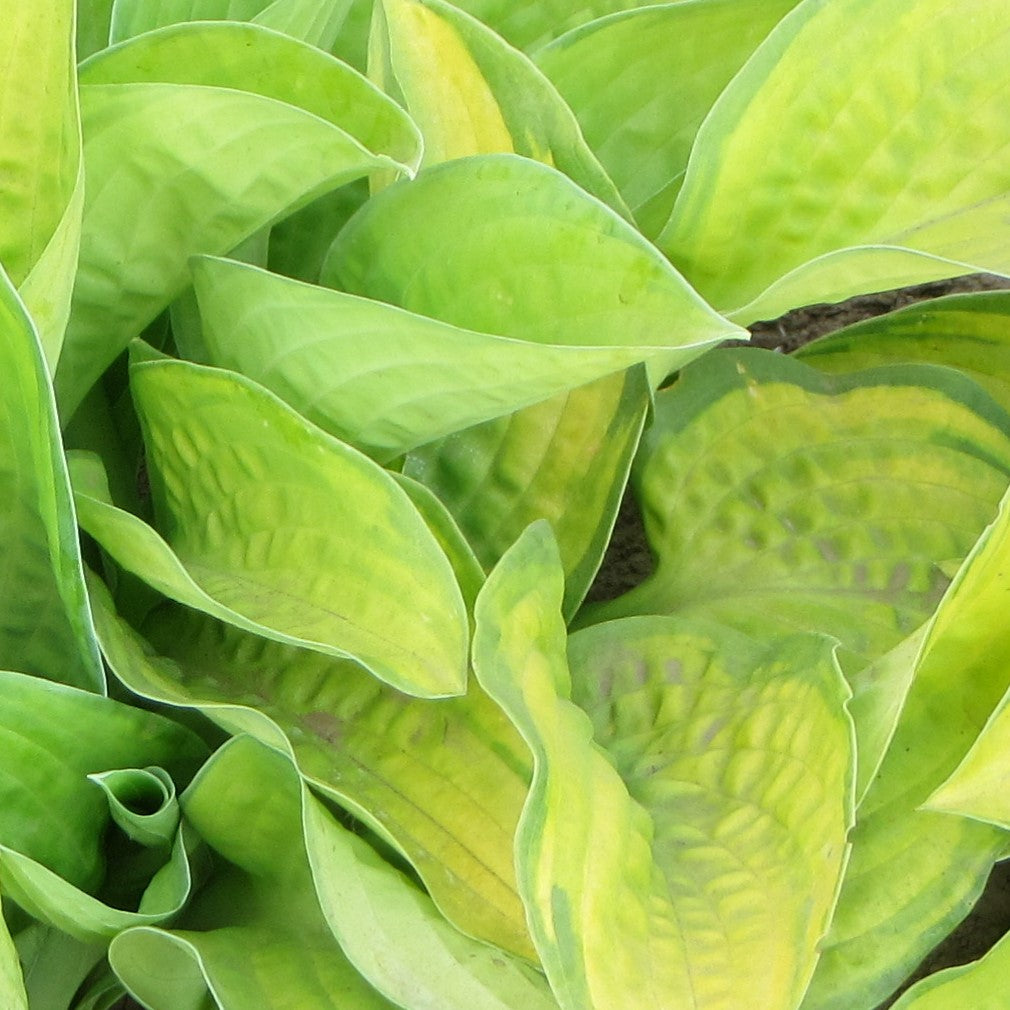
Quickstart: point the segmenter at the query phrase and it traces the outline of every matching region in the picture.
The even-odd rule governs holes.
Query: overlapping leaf
[[[774,25],[797,4],[795,0],[693,0],[639,7],[599,19],[566,34],[536,54],[536,62],[556,86],[577,116],[583,132],[647,235],[657,235],[669,217],[680,186],[697,130],[719,94]]]
[[[1010,185],[1010,164],[1005,141],[1010,119],[1005,60],[1010,8],[982,0],[954,4],[947,0],[898,0],[884,5],[868,0],[806,1],[780,23],[722,94],[699,132],[680,196],[658,243],[706,298],[741,321],[775,317],[791,307],[981,270],[1010,271],[1006,227]]]
[[[578,1010],[642,1007],[738,1010],[743,1004],[784,1010],[797,1004],[816,961],[818,940],[828,924],[845,856],[845,835],[851,815],[852,749],[843,703],[848,693],[826,640],[795,637],[770,650],[724,629],[657,618],[614,623],[580,633],[571,639],[572,675],[566,666],[559,558],[544,524],[528,530],[492,573],[478,601],[474,661],[478,678],[516,723],[534,753],[534,777],[517,836],[516,855],[520,886],[538,951],[562,1007]]]
[[[187,286],[187,257],[197,253],[224,254],[256,231],[317,196],[380,167],[409,171],[419,155],[417,134],[406,115],[354,71],[312,47],[256,26],[222,22],[170,27],[115,48],[90,61],[80,75],[87,191],[80,265],[65,350],[56,379],[62,410],[69,417],[91,384],[127,343]]]

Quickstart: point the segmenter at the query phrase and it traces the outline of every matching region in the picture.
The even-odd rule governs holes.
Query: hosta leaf
[[[109,46],[109,39],[111,15],[114,0],[76,0],[77,14],[76,49],[78,62]]]
[[[194,263],[194,277],[209,362],[238,371],[265,385],[319,426],[385,462],[429,441],[544,400],[556,394],[626,368],[665,351],[653,347],[544,345],[469,331],[375,301],[282,278],[240,263],[204,258]]]
[[[1004,139],[1010,123],[1004,44],[1010,25],[1010,7],[981,0],[958,4],[940,0],[806,2],[782,21],[725,90],[701,128],[672,217],[658,242],[706,298],[741,321],[775,317],[791,307],[983,269],[1010,272],[1006,226],[1010,186],[1010,164]]]
[[[629,216],[625,204],[584,140],[572,112],[534,64],[475,19],[442,0],[382,0],[376,4],[368,74],[389,94],[398,99],[417,123],[424,137],[424,166],[471,155],[513,152],[555,167],[624,216]]]
[[[536,62],[555,85],[575,113],[589,145],[598,156],[647,235],[656,236],[669,218],[699,125],[725,86],[779,19],[797,4],[795,0],[693,0],[637,8],[596,20],[565,35],[537,53]]]
[[[557,553],[544,524],[529,529],[492,574],[478,602],[474,658],[476,675],[516,723],[534,754],[534,778],[515,843],[518,875],[535,942],[560,1004],[573,1010],[643,1007],[735,1010],[744,1005],[777,1010],[795,1006],[816,959],[817,942],[829,919],[845,854],[845,834],[851,812],[851,729],[842,707],[848,691],[833,660],[831,643],[812,637],[790,639],[772,651],[730,632],[657,619],[606,625],[572,637],[572,677],[565,662],[565,631],[559,608],[562,588]]]
[[[205,754],[205,748],[191,732],[163,718],[84,691],[15,673],[0,672],[0,733],[3,737],[4,764],[0,776],[0,844],[5,850],[35,860],[76,886],[93,891],[103,878],[102,834],[110,815],[102,790],[86,779],[87,774],[140,764],[161,765],[182,781],[188,780]],[[13,884],[4,872],[5,888]]]
[[[4,7],[5,37],[4,85],[0,107],[0,156],[5,180],[0,195],[0,261],[34,318],[50,370],[55,369],[68,317],[81,232],[83,188],[80,123],[75,72],[74,33],[75,10],[73,0],[42,0],[31,4],[10,3]]]
[[[645,435],[635,477],[658,567],[646,581],[618,600],[587,610],[587,621],[643,613],[677,613],[708,617],[760,636],[814,628],[841,641],[843,667],[854,674],[910,635],[932,614],[948,582],[940,564],[965,557],[995,511],[1010,476],[1010,418],[973,383],[951,370],[913,366],[831,377],[770,352],[741,349],[714,352],[684,372],[677,384],[657,396],[656,423]]]
[[[132,691],[164,703],[196,707],[231,732],[248,732],[272,747],[290,747],[304,776],[391,841],[412,862],[442,910],[465,931],[532,959],[533,954],[515,884],[511,841],[529,778],[528,753],[503,714],[474,683],[464,697],[434,704],[422,703],[387,688],[353,664],[265,641],[189,612],[155,612],[144,628],[163,658],[114,615],[106,589],[96,583],[92,591],[103,648],[114,672]]]
[[[120,351],[188,285],[187,257],[197,253],[224,254],[264,226],[324,193],[380,167],[409,171],[418,156],[416,131],[405,114],[354,71],[312,47],[253,25],[209,23],[171,27],[139,38],[93,59],[82,71],[81,99],[85,141],[86,195],[82,249],[71,319],[57,380],[61,406],[68,417],[92,383]],[[143,156],[124,158],[123,151],[144,152]]]
[[[23,968],[25,988],[30,1010],[67,1010],[84,981],[104,956],[105,943],[85,943],[55,929],[37,922],[33,922],[15,933],[15,942]]]
[[[339,235],[323,268],[325,284],[386,302],[463,328],[542,343],[579,346],[616,343],[667,348],[648,362],[654,384],[717,341],[744,334],[709,309],[645,239],[624,220],[587,195],[557,171],[527,159],[505,154],[462,159],[426,170],[412,183],[397,185],[373,198]]]
[[[28,1010],[28,1003],[17,953],[10,935],[2,910],[0,910],[0,995],[4,1006],[12,1010]]]
[[[49,377],[34,326],[17,295],[0,268],[0,373],[5,377],[0,402],[0,495],[5,503],[0,518],[0,538],[3,544],[0,585],[6,587],[0,607],[0,665],[98,691],[104,690],[104,678],[87,607],[74,514]]]
[[[1006,409],[1010,410],[1010,292],[997,291],[953,295],[917,303],[878,317],[854,324],[804,346],[797,353],[805,362],[820,370],[832,373],[848,372],[890,363],[924,362],[953,367],[969,375]]]
[[[132,389],[145,434],[155,507],[167,543],[139,520],[101,501],[101,489],[82,487],[82,521],[118,562],[171,597],[252,631],[342,657],[353,657],[391,684],[411,693],[432,696],[460,693],[465,685],[469,621],[450,562],[409,498],[392,477],[356,451],[325,435],[252,382],[236,375],[183,362],[149,361],[134,366]]]
[[[547,518],[554,524],[565,573],[565,613],[570,617],[581,603],[598,569],[611,534],[649,404],[644,370],[636,369],[624,374],[609,376],[520,411],[461,432],[410,453],[403,472],[429,486],[448,507],[485,568],[491,568],[527,525],[538,519]]]
[[[934,812],[931,808],[960,810],[961,803],[944,804],[934,793],[958,767],[986,725],[987,719],[1010,685],[1007,662],[1010,644],[1002,617],[1007,589],[1006,561],[1010,531],[1010,506],[1005,498],[997,517],[963,565],[930,624],[902,715],[886,757],[862,804],[853,838],[853,850],[835,919],[804,1010],[841,1010],[853,1007],[852,992],[860,993],[860,1007],[873,1008],[909,974],[921,958],[965,916],[983,887],[992,865],[1006,851],[1006,832],[972,819]]]

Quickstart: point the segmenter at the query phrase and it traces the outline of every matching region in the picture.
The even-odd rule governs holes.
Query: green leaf
[[[385,92],[398,100],[417,123],[424,138],[424,166],[430,166],[451,159],[481,154],[514,153],[551,165],[625,217],[630,216],[626,205],[583,138],[575,117],[551,84],[528,58],[510,46],[483,24],[443,0],[381,0],[376,5],[369,59],[369,75]]]
[[[77,14],[76,48],[77,60],[82,61],[109,45],[111,13],[115,0],[76,0]]]
[[[0,908],[0,997],[4,1006],[12,1010],[28,1010],[27,996],[24,989],[23,978],[17,952],[10,935],[2,910]]]
[[[649,374],[654,385],[719,340],[747,335],[715,314],[632,226],[590,197],[557,171],[524,158],[506,154],[460,159],[424,171],[413,182],[396,185],[374,197],[337,237],[323,271],[323,283],[467,329],[541,343],[576,346],[621,344],[669,349],[649,360]]]
[[[0,105],[0,160],[3,164],[4,182],[0,195],[0,262],[34,317],[50,370],[55,368],[69,312],[80,235],[83,192],[80,125],[75,70],[73,0],[41,0],[37,3],[9,5],[4,14],[5,25],[3,99]]]
[[[232,261],[202,258],[193,263],[194,281],[203,323],[203,335],[209,362],[241,373],[266,386],[322,428],[385,463],[433,439],[512,412],[666,352],[663,348],[612,345],[575,347],[540,344],[469,331],[375,301],[287,279]]]
[[[5,377],[0,402],[0,495],[5,503],[0,518],[0,540],[3,544],[0,584],[6,587],[0,607],[0,665],[103,692],[104,678],[85,595],[75,518],[50,381],[35,328],[23,305],[0,268],[0,373]]]
[[[669,218],[699,126],[723,89],[775,24],[796,4],[797,0],[696,0],[640,7],[595,20],[564,35],[536,54],[537,63],[573,110],[589,144],[607,170],[646,235],[656,236]]]
[[[1010,293],[1001,291],[951,295],[910,305],[896,311],[846,327],[804,346],[795,355],[817,369],[834,374],[895,363],[919,362],[945,365],[962,371],[984,388],[1005,409],[1010,410]]]
[[[174,784],[170,776],[162,768],[153,767],[144,769],[118,769],[89,776],[106,793],[113,821],[134,841],[144,846],[163,846],[172,843],[179,820],[179,813]]]
[[[424,696],[456,695],[465,689],[468,637],[467,612],[450,563],[426,523],[395,479],[358,452],[325,435],[252,382],[231,373],[168,360],[134,364],[132,389],[145,434],[155,511],[168,542],[135,517],[110,505],[90,470],[80,474],[80,522],[119,563],[170,597],[255,633],[341,657],[352,657],[399,689]]]
[[[408,454],[403,472],[427,485],[446,505],[486,569],[490,569],[527,526],[536,519],[549,518],[556,533],[565,573],[565,614],[570,616],[578,608],[599,568],[612,531],[649,404],[644,370],[609,376],[507,416],[458,433]]]
[[[851,817],[853,751],[843,705],[848,693],[833,658],[831,643],[813,636],[792,638],[771,649],[715,626],[689,625],[659,618],[613,623],[571,638],[572,671],[565,662],[565,630],[560,611],[562,584],[557,552],[545,524],[529,529],[491,574],[477,605],[474,659],[476,676],[513,719],[534,753],[534,777],[515,843],[520,886],[538,951],[561,1006],[577,1010],[644,1007],[734,1010],[748,1004],[784,1010],[796,1005],[816,961],[818,941],[829,921],[846,853],[845,836]]]
[[[195,707],[232,733],[249,733],[272,747],[291,750],[306,778],[386,838],[412,862],[443,912],[463,930],[529,959],[534,958],[516,888],[512,858],[512,840],[529,779],[529,755],[507,719],[473,682],[466,696],[437,703],[420,702],[385,687],[356,665],[255,638],[187,611],[154,612],[144,628],[160,655],[115,615],[106,589],[96,582],[92,589],[97,624],[109,665],[131,691],[162,703]]]
[[[15,933],[15,942],[24,972],[24,986],[30,1010],[67,1010],[84,980],[104,956],[105,943],[83,942],[42,923],[34,922]]]
[[[928,976],[910,989],[894,1006],[893,1010],[962,1010],[969,1007],[973,1010],[1003,1010],[1007,1002],[1007,979],[1010,968],[1010,934],[999,942],[983,957],[975,962],[954,967]]]
[[[776,317],[792,307],[982,270],[1009,272],[1007,235],[1010,166],[1004,142],[1010,122],[1005,80],[1005,37],[1010,28],[1010,7],[979,0],[953,5],[946,0],[839,0],[828,3],[807,0],[779,24],[722,94],[699,131],[676,207],[658,242],[704,296],[740,322]]]
[[[952,371],[923,366],[882,369],[846,376],[826,376],[773,352],[739,349],[714,352],[684,372],[676,385],[656,396],[656,423],[646,433],[633,479],[658,567],[644,582],[616,601],[586,609],[585,622],[643,613],[675,613],[717,620],[759,637],[814,629],[839,639],[843,669],[855,674],[908,637],[932,614],[949,581],[940,564],[965,557],[994,513],[1010,476],[1010,418],[968,379]]]
[[[410,172],[419,156],[417,131],[403,112],[354,71],[316,49],[257,26],[226,23],[172,26],[115,48],[88,62],[81,72],[81,98],[85,143],[86,199],[81,257],[71,318],[57,379],[60,404],[68,418],[92,383],[137,334],[189,284],[187,257],[199,253],[224,254],[260,229],[328,191],[381,167]]]
[[[957,796],[958,783],[970,780],[976,754],[987,749],[986,724],[1010,686],[1007,659],[1010,649],[1003,619],[1008,582],[1006,561],[1010,538],[1010,503],[1004,498],[997,517],[962,566],[929,625],[904,710],[881,768],[863,801],[853,839],[853,850],[835,919],[804,1010],[841,1010],[852,1006],[852,992],[859,992],[865,1008],[875,1007],[968,912],[983,887],[993,863],[1006,851],[1006,833],[978,820],[934,812],[950,810],[984,818],[992,811]],[[982,788],[975,798],[992,796]]]

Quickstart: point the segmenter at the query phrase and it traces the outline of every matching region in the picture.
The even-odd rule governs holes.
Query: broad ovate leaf
[[[75,518],[50,380],[35,327],[18,295],[0,268],[0,371],[5,376],[0,401],[0,494],[5,502],[0,517],[0,537],[4,546],[0,571],[0,582],[5,588],[0,606],[0,666],[103,692],[104,678],[86,601]]]
[[[811,636],[789,640],[772,649],[718,628],[680,624],[667,619],[620,622],[583,632],[571,640],[572,670],[566,665],[560,565],[546,523],[529,528],[491,575],[477,604],[474,661],[476,676],[516,723],[534,754],[534,776],[515,843],[519,883],[539,954],[560,1003],[567,1010],[605,1010],[641,1007],[735,1010],[742,1005],[778,1010],[796,1007],[816,960],[818,940],[827,927],[845,857],[845,836],[851,815],[852,731],[843,707],[847,692],[827,641]]]
[[[456,158],[480,154],[515,153],[553,166],[624,216],[629,215],[626,205],[583,138],[574,116],[548,80],[531,61],[474,18],[443,0],[381,0],[376,6],[368,73],[385,91],[398,99],[417,123],[424,138],[424,165],[428,166]]]
[[[1010,272],[1007,237],[1010,166],[1004,139],[1010,126],[1005,38],[1010,28],[1010,8],[983,0],[954,5],[945,0],[898,0],[883,5],[872,0],[806,1],[779,24],[722,94],[699,131],[678,200],[658,243],[706,298],[741,322],[774,317],[793,307],[985,269]]]
[[[608,344],[578,347],[540,344],[467,330],[379,302],[292,280],[229,260],[201,258],[193,266],[208,361],[240,372],[265,385],[319,426],[384,462],[435,439],[515,411],[626,368],[663,351],[658,348]]]
[[[602,162],[645,233],[654,237],[669,218],[698,128],[722,90],[772,28],[798,0],[693,0],[644,6],[601,18],[566,34],[536,54],[536,61],[575,113],[589,145]]]
[[[403,112],[356,72],[315,48],[257,26],[222,22],[175,26],[142,36],[93,58],[80,73],[87,192],[80,264],[57,388],[63,412],[69,417],[93,382],[129,342],[189,285],[188,258],[196,253],[225,254],[254,233],[320,195],[379,168],[410,171],[419,156],[417,131]]]
[[[878,317],[853,324],[805,345],[795,355],[819,370],[831,373],[844,373],[886,364],[916,362],[937,364],[955,368],[970,376],[1006,409],[1010,411],[1010,292],[993,291],[951,295],[916,303]]]
[[[714,313],[634,228],[553,168],[513,155],[504,154],[460,159],[425,170],[413,181],[393,186],[368,202],[339,235],[323,268],[324,284],[378,300],[467,329],[541,343],[578,346],[616,343],[663,348],[648,360],[650,377],[655,384],[717,341],[746,334]]]
[[[656,422],[646,433],[634,476],[657,569],[639,586],[615,601],[586,610],[586,621],[644,613],[702,615],[761,637],[811,628],[839,639],[844,669],[855,673],[902,642],[932,614],[949,581],[942,565],[966,556],[993,515],[1010,477],[1010,419],[978,386],[954,371],[923,366],[883,368],[847,376],[826,376],[780,355],[749,349],[715,351],[685,371],[677,383],[656,397]]]

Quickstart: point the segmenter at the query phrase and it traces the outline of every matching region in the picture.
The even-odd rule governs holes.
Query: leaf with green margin
[[[101,790],[87,780],[86,775],[138,764],[163,766],[181,781],[187,781],[206,754],[206,748],[190,731],[162,717],[78,689],[13,672],[0,672],[0,731],[4,738],[4,760],[0,776],[0,843],[5,849],[37,861],[75,886],[93,892],[104,877],[102,834],[109,819],[108,805]],[[4,874],[5,887],[10,894],[13,881]]]
[[[502,418],[483,423],[408,454],[403,473],[424,483],[444,502],[485,568],[490,569],[531,521],[546,518],[552,522],[561,553],[566,578],[564,607],[566,616],[574,614],[587,593],[606,552],[650,402],[644,369],[639,367],[622,374],[609,376]]]
[[[558,553],[545,523],[528,529],[491,575],[477,603],[474,664],[478,679],[516,723],[534,753],[534,777],[515,842],[518,875],[535,942],[560,1003],[567,1010],[684,1006],[730,1010],[754,1003],[782,1010],[796,1006],[816,959],[818,941],[828,923],[846,853],[845,834],[851,817],[853,758],[851,727],[843,708],[848,692],[826,639],[797,636],[772,649],[715,627],[684,625],[660,618],[606,625],[572,637],[574,685],[565,660],[566,633],[560,612],[562,581]],[[589,714],[568,698],[588,704]]]
[[[96,581],[91,588],[96,621],[105,654],[116,676],[134,693],[170,705],[195,707],[230,732],[245,732],[278,749],[290,749],[305,777],[385,838],[414,865],[442,910],[463,930],[529,959],[535,959],[513,877],[512,840],[529,779],[529,755],[508,720],[472,681],[466,696],[435,704],[417,701],[385,687],[354,664],[271,643],[181,610],[154,613],[144,629],[162,655],[117,617],[105,587]]]
[[[1008,990],[1007,978],[1010,974],[1010,935],[1006,935],[979,960],[947,969],[928,976],[916,984],[893,1005],[894,1010],[1006,1010]]]
[[[678,200],[658,243],[707,299],[740,321],[777,317],[788,308],[985,269],[1010,272],[1006,227],[1010,172],[1004,141],[1010,122],[1005,66],[1005,40],[1010,27],[1010,8],[983,0],[898,0],[884,5],[871,0],[806,0],[781,22],[725,90],[700,129]]]
[[[319,426],[384,463],[424,443],[542,401],[557,394],[666,353],[670,348],[615,346],[611,334],[602,346],[543,345],[465,330],[376,301],[287,279],[237,262],[200,257],[192,266],[208,362],[237,371],[266,386]]]
[[[4,544],[0,574],[0,585],[7,587],[0,610],[0,665],[103,693],[105,680],[87,606],[74,513],[50,380],[32,320],[0,267],[0,372],[4,377],[0,408],[0,495],[5,503],[0,520],[0,541]]]
[[[536,54],[536,62],[573,110],[589,143],[632,210],[645,235],[656,237],[670,216],[698,128],[721,92],[770,30],[798,1],[794,0],[684,0],[627,10],[594,21],[562,36]]]
[[[369,76],[408,111],[424,135],[423,167],[470,155],[512,152],[551,165],[627,219],[631,215],[619,193],[584,140],[574,115],[548,80],[531,61],[474,18],[442,0],[376,0],[369,56]]]
[[[515,155],[497,154],[456,160],[424,170],[415,180],[391,187],[370,200],[337,237],[321,274],[325,285],[393,304],[465,329],[547,344],[581,346],[612,343],[670,348],[648,362],[653,385],[719,341],[748,335],[714,313],[640,233],[553,168]]]
[[[360,75],[315,48],[257,26],[221,22],[170,27],[116,47],[88,62],[81,72],[81,99],[85,141],[86,199],[81,257],[71,316],[57,377],[58,398],[67,418],[103,370],[137,334],[189,284],[187,257],[199,253],[224,254],[255,232],[328,191],[381,167],[411,172],[419,154],[419,138],[408,117]],[[124,159],[124,150],[144,154]]]
[[[132,389],[145,435],[153,500],[167,542],[139,519],[112,506],[92,465],[77,467],[81,523],[120,564],[172,598],[255,633],[361,662],[374,674],[408,693],[432,697],[465,691],[469,631],[466,608],[450,562],[409,497],[394,478],[364,456],[315,428],[263,389],[240,375],[170,360],[134,364]]]
[[[569,30],[605,15],[643,5],[642,0],[460,0],[458,6],[480,19],[518,48],[527,51],[536,49]]]
[[[9,1010],[29,1010],[18,954],[10,935],[2,910],[0,908],[0,1002]]]
[[[335,41],[350,5],[350,0],[115,0],[112,11],[110,35],[114,44],[150,31],[183,22],[218,20],[249,22],[276,30],[328,51]]]
[[[817,369],[834,374],[897,363],[920,362],[954,367],[968,375],[988,392],[1005,409],[1010,410],[1010,292],[994,291],[952,295],[910,305],[884,315],[853,324],[812,342],[799,349],[794,355]]]
[[[933,612],[949,581],[940,564],[966,556],[995,512],[1010,475],[1010,417],[968,378],[951,370],[925,366],[890,367],[847,376],[828,376],[773,352],[745,348],[713,352],[684,371],[678,383],[656,397],[656,423],[646,432],[633,477],[658,568],[640,585],[615,601],[587,608],[582,623],[642,613],[675,613],[715,620],[759,637],[815,629],[840,640],[843,669],[855,675],[918,629]]]
[[[932,795],[960,765],[1010,685],[1009,644],[1004,618],[1008,578],[1005,562],[1010,541],[1010,500],[1004,498],[995,522],[986,530],[958,573],[930,623],[900,721],[885,759],[859,811],[851,858],[838,907],[804,1010],[851,1010],[855,992],[867,1009],[875,1006],[908,976],[917,963],[966,915],[981,892],[993,863],[1006,852],[1006,832],[979,821],[933,811]]]
[[[142,846],[162,846],[172,844],[179,821],[179,812],[174,783],[166,771],[155,766],[143,769],[117,769],[89,776],[106,793],[113,821],[130,838]]]
[[[342,954],[321,913],[307,861],[299,807],[297,773],[284,756],[244,736],[220,747],[180,799],[186,820],[223,860],[211,882],[197,897],[173,932],[144,927],[125,930],[111,942],[109,960],[125,987],[152,1010],[219,1007],[223,1010],[272,1009],[295,1006],[325,1010],[390,1010],[394,1007],[366,983]]]

